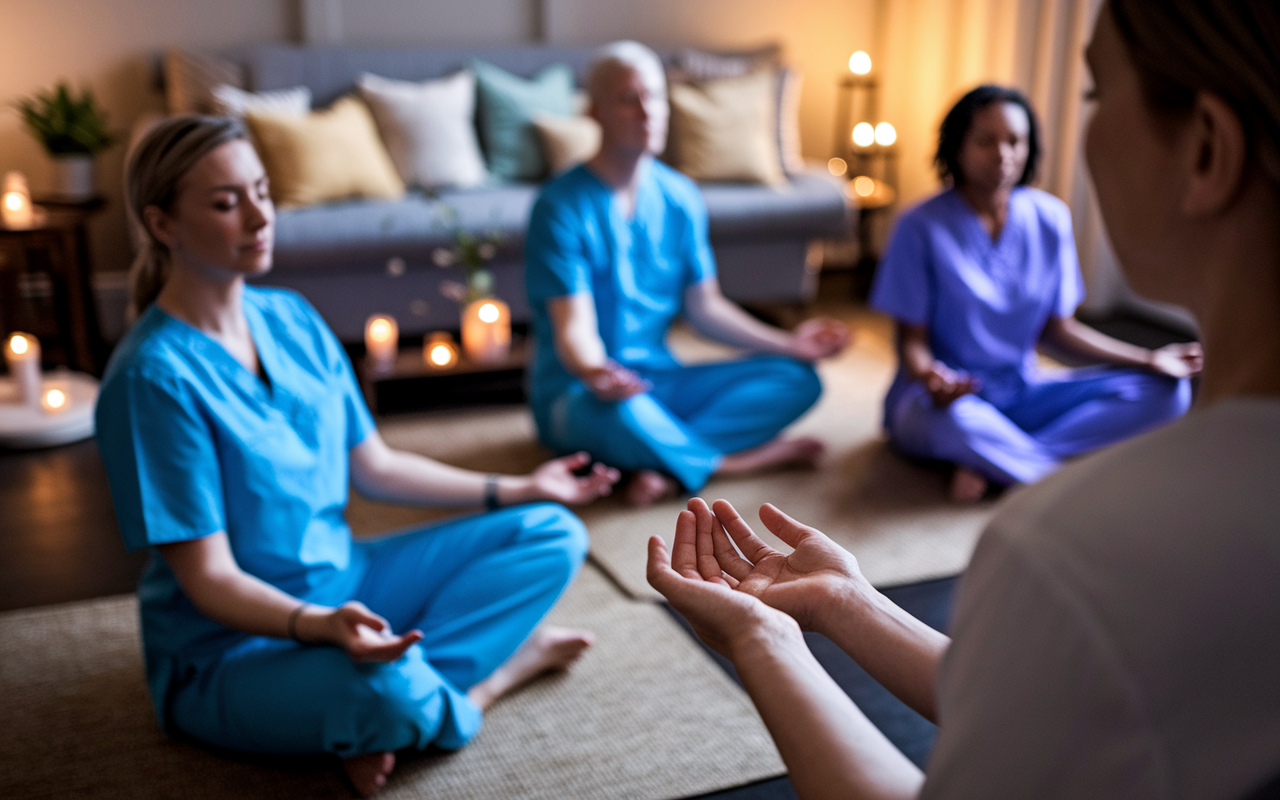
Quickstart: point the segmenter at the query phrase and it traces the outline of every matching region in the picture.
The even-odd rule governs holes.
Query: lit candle
[[[896,131],[893,125],[888,122],[881,122],[875,126],[874,133],[875,142],[882,146],[889,146],[895,143],[896,139]]]
[[[429,335],[424,343],[423,354],[424,361],[427,367],[433,369],[446,369],[455,365],[458,359],[458,351],[449,332],[436,332]]]
[[[500,363],[506,359],[509,353],[511,338],[510,313],[507,304],[497,299],[485,298],[470,303],[463,311],[461,328],[463,350],[471,360],[486,364]]]
[[[64,411],[69,405],[70,399],[66,392],[60,389],[55,388],[51,388],[44,393],[41,404],[46,413],[54,414]]]
[[[369,317],[366,322],[364,336],[367,354],[372,361],[382,364],[388,364],[394,360],[398,350],[398,343],[399,335],[398,326],[395,319],[389,315],[376,314]]]
[[[30,195],[25,177],[22,173],[15,171],[9,171],[5,177],[3,195],[0,199],[0,215],[6,227],[12,229],[21,229],[30,228],[34,221],[34,213]]]
[[[875,142],[875,131],[872,125],[867,122],[859,122],[854,127],[852,133],[852,141],[859,147],[869,147]]]
[[[851,72],[858,75],[866,75],[871,72],[872,66],[871,57],[864,51],[860,50],[853,53],[850,57],[848,63],[848,67]]]
[[[23,403],[33,408],[39,407],[42,381],[41,368],[41,351],[38,339],[32,335],[14,332],[7,340],[4,349],[5,359],[10,375],[17,385]]]

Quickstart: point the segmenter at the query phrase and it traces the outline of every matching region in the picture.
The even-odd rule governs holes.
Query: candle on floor
[[[25,176],[21,172],[11,171],[5,175],[3,194],[0,198],[0,217],[8,229],[29,229],[34,223],[34,211]]]
[[[41,351],[38,339],[30,334],[15,332],[7,339],[4,349],[5,360],[11,377],[16,383],[23,403],[34,408],[39,407],[42,384],[41,361]]]
[[[436,332],[430,334],[424,342],[423,355],[426,366],[432,369],[446,369],[455,365],[458,360],[458,351],[449,332]]]
[[[497,299],[485,298],[470,303],[463,311],[461,327],[462,347],[469,359],[484,364],[500,363],[506,359],[510,351],[511,335],[510,313],[507,304]]]
[[[389,315],[376,314],[369,317],[366,322],[364,336],[367,353],[370,359],[380,364],[389,364],[394,361],[398,350],[399,330],[395,319]]]

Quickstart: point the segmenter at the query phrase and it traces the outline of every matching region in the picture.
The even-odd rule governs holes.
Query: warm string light
[[[888,122],[881,122],[875,126],[874,133],[875,142],[879,145],[884,146],[890,146],[896,142],[896,130],[893,125]]]
[[[865,122],[859,122],[854,126],[851,137],[853,142],[856,146],[864,148],[869,147],[875,142],[875,134],[873,126],[869,123]]]

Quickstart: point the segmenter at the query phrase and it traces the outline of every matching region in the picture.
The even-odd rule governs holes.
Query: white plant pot
[[[67,155],[54,158],[55,192],[61,200],[80,201],[91,199],[95,194],[94,181],[94,158],[90,155]]]

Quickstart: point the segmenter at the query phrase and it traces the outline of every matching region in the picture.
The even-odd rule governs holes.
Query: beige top
[[[1237,800],[1280,772],[1280,400],[1228,401],[1080,462],[1013,496],[984,533],[959,592],[950,647],[939,677],[939,733],[922,798],[1230,798]]]

